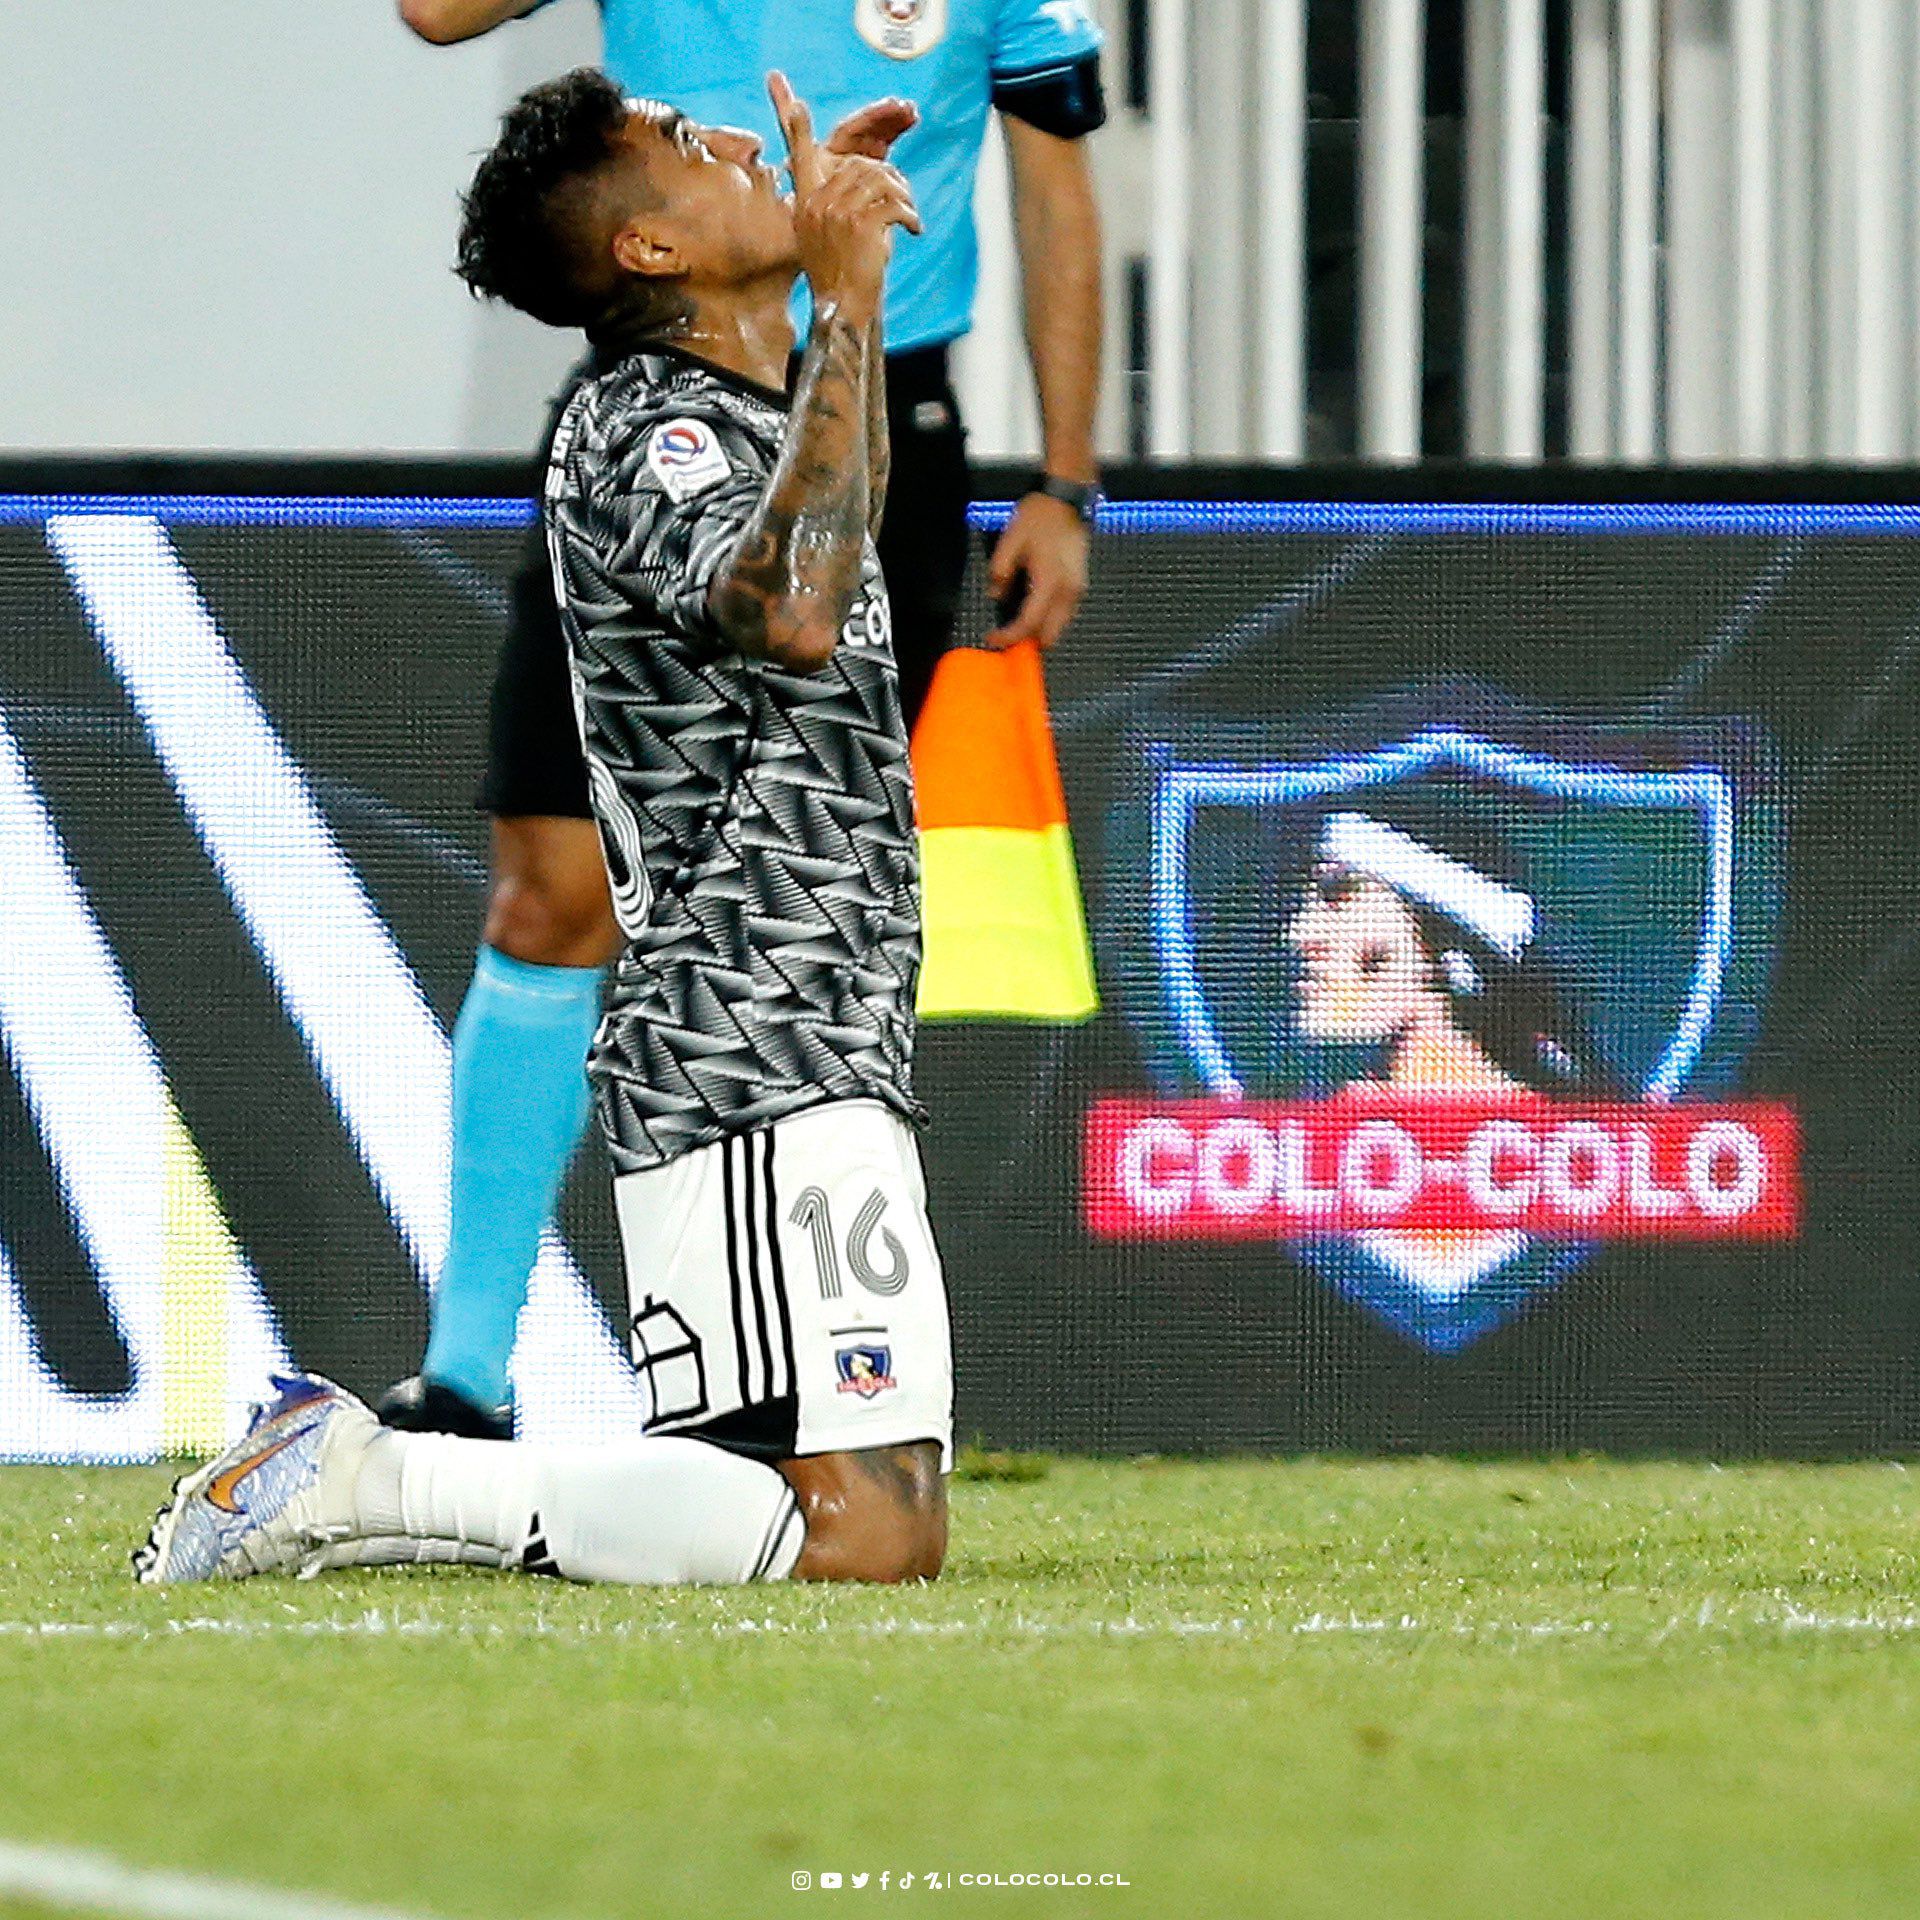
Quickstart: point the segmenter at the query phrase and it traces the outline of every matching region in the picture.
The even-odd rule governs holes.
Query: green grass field
[[[950,1574],[930,1589],[623,1592],[458,1572],[372,1574],[149,1592],[127,1583],[125,1555],[167,1482],[160,1471],[0,1470],[0,1837],[442,1917],[807,1916],[883,1899],[904,1913],[1334,1917],[1707,1916],[1817,1920],[1920,1913],[1920,1482],[1897,1465],[1818,1467],[1414,1462],[1057,1463],[1043,1478],[958,1483]],[[927,1891],[928,1874],[1119,1873],[1127,1888]],[[823,1870],[873,1874],[864,1891],[819,1886]],[[5,1914],[93,1911],[15,1903]]]

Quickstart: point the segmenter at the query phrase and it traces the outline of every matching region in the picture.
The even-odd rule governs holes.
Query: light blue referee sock
[[[584,1060],[598,1022],[604,969],[549,966],[520,962],[484,944],[454,1031],[452,1082],[453,1165],[449,1248],[434,1302],[424,1375],[487,1408],[509,1397],[508,1364],[539,1243],[591,1104]]]

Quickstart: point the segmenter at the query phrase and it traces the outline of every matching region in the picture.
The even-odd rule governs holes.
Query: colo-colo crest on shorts
[[[1086,1136],[1086,1214],[1094,1233],[1123,1238],[1264,1240],[1425,1348],[1452,1351],[1484,1334],[1611,1239],[1783,1238],[1797,1223],[1797,1139],[1787,1108],[1741,1097],[1741,1068],[1759,1025],[1779,907],[1782,819],[1766,741],[1746,722],[1616,724],[1530,710],[1487,686],[1451,683],[1413,688],[1294,726],[1197,725],[1133,742],[1136,785],[1116,816],[1104,956],[1146,1060],[1153,1091],[1096,1102]]]

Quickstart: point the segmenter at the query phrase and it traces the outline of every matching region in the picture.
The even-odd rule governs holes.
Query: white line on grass
[[[1786,1602],[1776,1609],[1740,1610],[1709,1600],[1694,1613],[1640,1621],[1580,1619],[1496,1620],[1431,1620],[1408,1615],[1385,1617],[1317,1613],[1301,1617],[1042,1619],[1018,1614],[939,1619],[893,1616],[850,1622],[823,1615],[802,1618],[742,1617],[705,1621],[656,1620],[558,1621],[532,1616],[516,1620],[459,1620],[373,1609],[353,1615],[286,1619],[194,1616],[153,1623],[133,1621],[0,1620],[0,1639],[161,1641],[190,1635],[246,1639],[383,1638],[501,1641],[540,1640],[593,1642],[669,1638],[969,1638],[1222,1639],[1418,1635],[1529,1640],[1574,1638],[1663,1639],[1685,1632],[1767,1631],[1843,1635],[1902,1635],[1920,1632],[1920,1611],[1825,1613]]]
[[[278,1887],[269,1887],[136,1867],[95,1852],[0,1841],[0,1894],[15,1895],[120,1920],[426,1920],[426,1916],[339,1902]]]

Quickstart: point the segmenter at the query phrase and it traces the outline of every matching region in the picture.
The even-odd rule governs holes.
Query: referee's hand
[[[990,593],[1002,612],[1000,624],[986,636],[986,645],[998,649],[1030,641],[1047,650],[1058,641],[1074,617],[1087,589],[1091,533],[1076,508],[1047,494],[1027,494],[992,549],[988,573]]]

